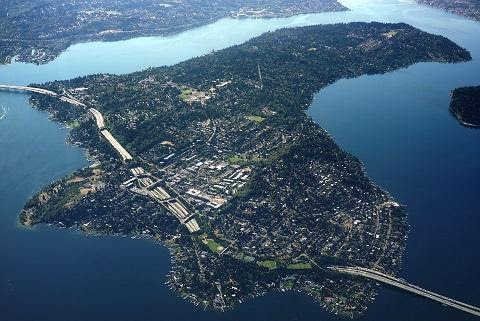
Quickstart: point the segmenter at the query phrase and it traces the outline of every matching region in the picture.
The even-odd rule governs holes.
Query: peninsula
[[[458,88],[453,91],[449,109],[456,119],[463,125],[469,127],[480,127],[480,86],[474,86],[470,87],[466,87]]]
[[[470,54],[446,38],[426,33],[405,24],[352,23],[285,29],[267,33],[248,42],[168,67],[153,68],[127,75],[102,74],[32,86],[44,89],[26,89],[32,92],[31,102],[37,109],[48,111],[53,119],[71,124],[70,142],[86,149],[95,163],[47,186],[28,201],[20,215],[21,223],[28,226],[45,223],[67,228],[75,227],[87,233],[151,238],[169,248],[172,255],[172,268],[167,284],[181,296],[202,307],[221,310],[231,308],[249,298],[275,291],[298,291],[308,294],[321,305],[337,313],[353,316],[362,312],[373,299],[377,289],[376,282],[356,278],[327,267],[334,265],[357,266],[385,273],[370,276],[391,281],[383,275],[393,275],[399,270],[408,230],[405,208],[368,178],[360,161],[339,148],[328,134],[305,114],[316,92],[339,79],[367,74],[384,73],[425,61],[452,63],[471,59]],[[368,272],[347,269],[342,271],[355,274]]]
[[[335,0],[191,0],[187,1],[169,0],[160,1],[152,0],[96,0],[88,1],[66,0],[3,0],[0,10],[0,63],[9,63],[14,58],[18,61],[42,64],[52,60],[72,44],[90,41],[107,41],[127,39],[140,36],[169,35],[211,23],[223,18],[266,18],[285,17],[302,14],[348,10]]]

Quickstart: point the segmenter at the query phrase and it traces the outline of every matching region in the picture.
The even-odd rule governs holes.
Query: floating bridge
[[[395,287],[400,289],[429,299],[462,311],[472,314],[476,316],[480,316],[480,308],[458,301],[411,284],[401,279],[396,278],[390,275],[371,269],[359,267],[352,267],[332,266],[328,269],[337,272],[370,279],[382,283]]]

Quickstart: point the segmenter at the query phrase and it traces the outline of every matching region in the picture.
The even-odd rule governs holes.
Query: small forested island
[[[391,71],[424,61],[450,63],[471,60],[469,53],[444,37],[429,34],[405,24],[351,23],[286,29],[267,33],[248,42],[168,67],[154,68],[126,75],[101,74],[32,86],[63,94],[61,101],[52,94],[32,94],[31,101],[36,108],[49,112],[52,118],[71,125],[70,141],[87,150],[94,163],[46,187],[31,198],[20,214],[20,222],[27,226],[45,223],[67,228],[75,227],[86,233],[150,238],[170,248],[173,265],[167,284],[180,295],[201,307],[220,310],[228,309],[250,298],[274,291],[297,291],[308,294],[321,305],[336,313],[352,316],[363,312],[374,297],[377,287],[375,283],[338,274],[328,269],[329,265],[362,266],[393,274],[399,270],[408,230],[405,208],[368,178],[360,161],[337,146],[330,136],[304,113],[316,92],[339,79]]]
[[[476,0],[417,0],[418,3],[427,5],[447,11],[456,14],[461,15],[474,20],[480,21],[480,1]]]
[[[472,86],[470,87],[464,87],[453,90],[449,109],[456,119],[463,125],[469,127],[480,127],[480,86]]]
[[[72,44],[89,41],[107,41],[125,39],[141,36],[173,34],[213,22],[226,17],[239,18],[266,18],[285,17],[302,14],[348,10],[335,0],[167,0],[91,0],[87,1],[69,0],[2,0],[0,8],[0,64],[10,62],[15,57],[16,61],[29,62],[41,64],[52,60]]]

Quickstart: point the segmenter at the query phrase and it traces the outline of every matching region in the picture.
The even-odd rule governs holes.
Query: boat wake
[[[0,120],[3,120],[9,111],[9,108],[2,105],[1,106],[2,112],[0,118]]]

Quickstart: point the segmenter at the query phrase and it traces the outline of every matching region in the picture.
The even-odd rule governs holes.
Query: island
[[[453,90],[450,104],[449,109],[453,116],[463,125],[469,127],[480,127],[480,86],[473,86],[469,87],[463,87]]]
[[[89,234],[148,238],[167,247],[172,255],[172,267],[167,283],[180,296],[203,308],[221,310],[230,309],[248,299],[274,291],[296,291],[307,294],[330,311],[352,317],[362,313],[374,298],[378,288],[375,282],[338,273],[341,269],[330,266],[358,266],[393,275],[399,271],[408,231],[405,207],[369,179],[361,162],[355,157],[339,148],[330,135],[305,114],[316,92],[340,79],[389,72],[420,62],[454,63],[472,59],[468,52],[446,38],[424,32],[406,24],[373,23],[340,24],[284,29],[264,34],[245,43],[199,57],[168,67],[152,68],[126,75],[100,74],[31,86],[31,103],[40,110],[47,111],[54,120],[67,124],[72,128],[69,140],[87,151],[92,164],[46,186],[29,200],[20,214],[20,222],[26,226],[49,224],[63,228],[74,228]]]
[[[0,13],[0,64],[9,63],[13,60],[41,64],[51,61],[72,44],[90,41],[105,41],[122,40],[141,36],[166,35],[177,33],[214,22],[223,18],[274,18],[330,11],[342,11],[347,9],[335,0],[191,0],[187,1],[169,0],[92,0],[88,1],[68,0],[1,0]]]
[[[475,20],[480,21],[480,2],[477,0],[417,0],[418,3],[428,5],[440,9]]]

